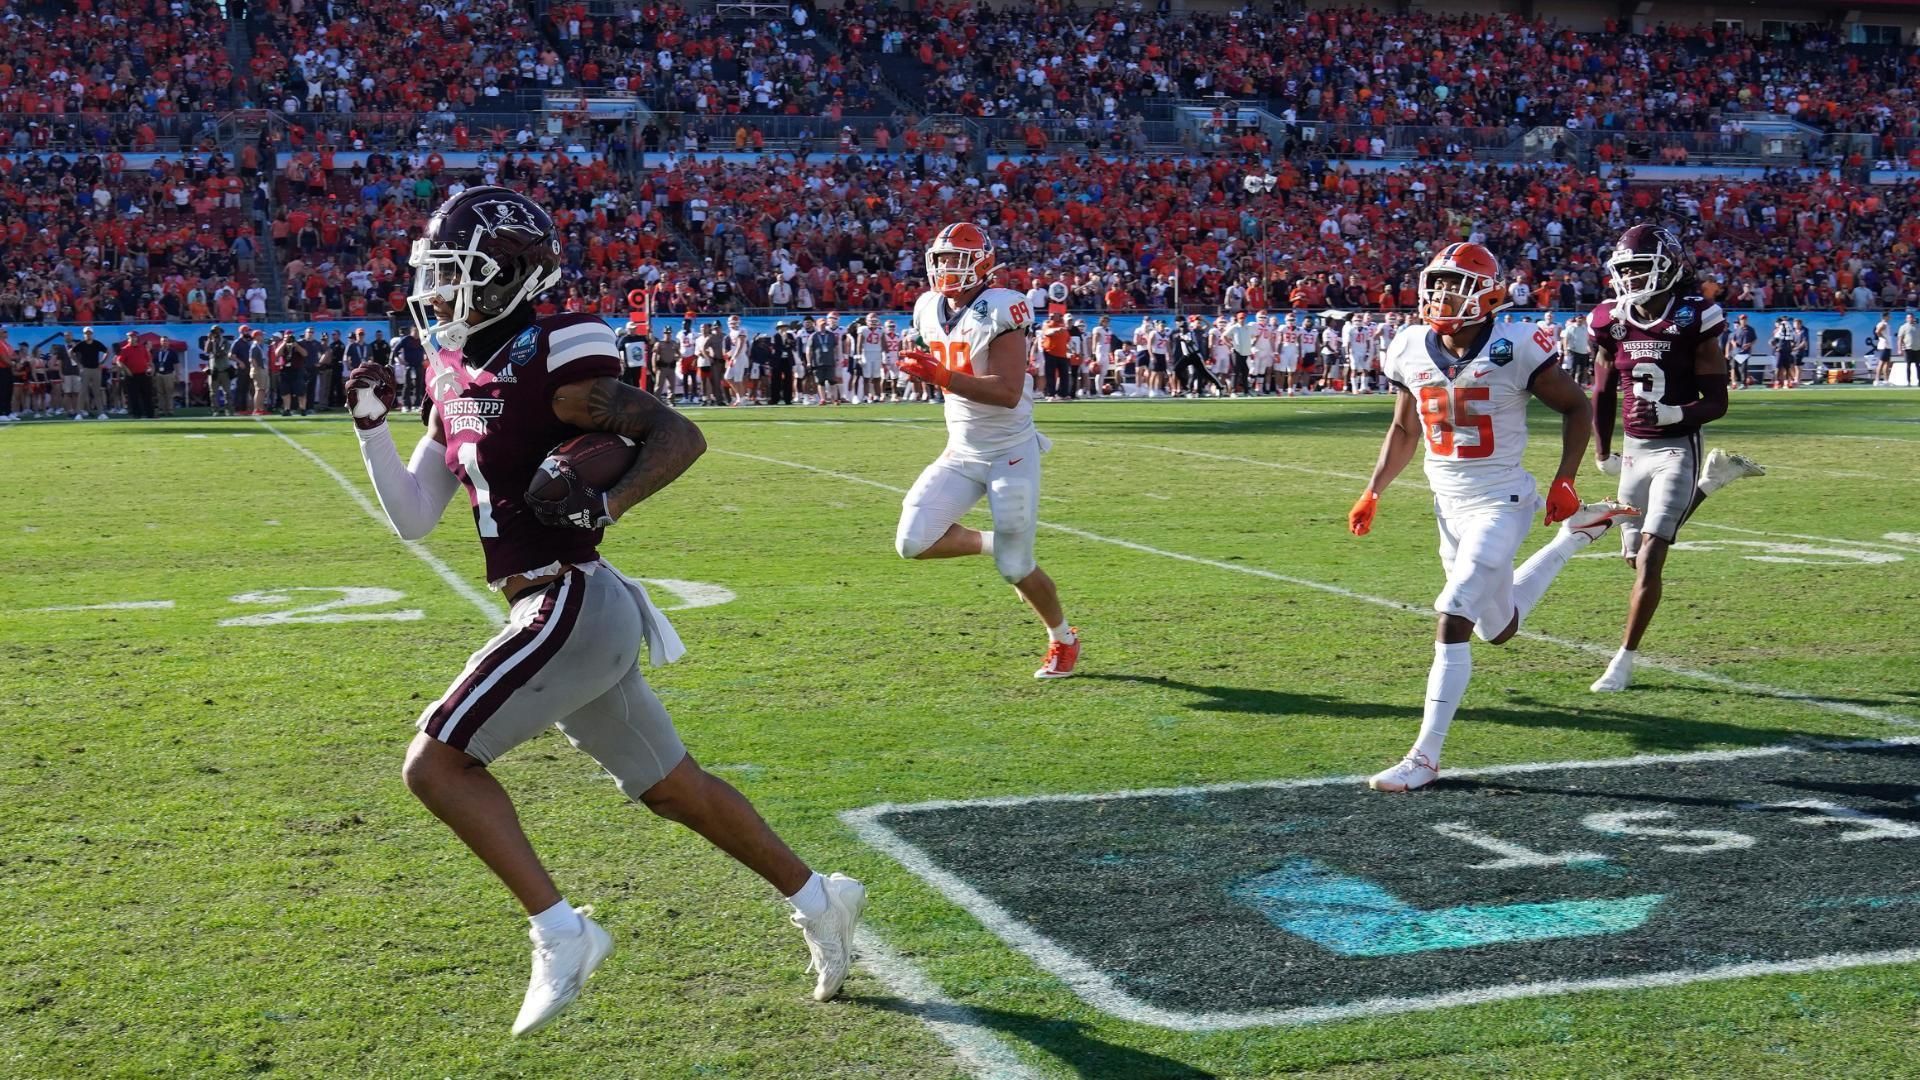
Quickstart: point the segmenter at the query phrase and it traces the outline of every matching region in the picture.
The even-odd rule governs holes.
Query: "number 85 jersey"
[[[937,292],[926,292],[915,302],[911,330],[938,362],[951,371],[971,375],[985,374],[990,345],[1005,333],[1031,334],[1033,316],[1023,294],[1006,288],[987,288],[962,309]],[[945,417],[949,431],[948,452],[957,456],[987,461],[1021,445],[1033,436],[1031,379],[1025,379],[1019,403],[1013,409],[975,402],[950,392],[945,395]]]
[[[1479,350],[1461,360],[1445,350],[1438,335],[1423,325],[1406,326],[1395,335],[1382,358],[1382,370],[1396,388],[1414,397],[1425,443],[1425,471],[1433,493],[1445,499],[1498,499],[1535,494],[1534,480],[1521,465],[1527,441],[1526,416],[1533,381],[1555,355],[1557,339],[1527,323],[1496,324]]]

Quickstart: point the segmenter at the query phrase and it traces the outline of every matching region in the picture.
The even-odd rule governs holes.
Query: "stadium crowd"
[[[1709,27],[1661,26],[1633,35],[1611,20],[1599,33],[1581,33],[1518,15],[1387,12],[1360,7],[1308,10],[1277,4],[1264,13],[1249,6],[1230,12],[1147,10],[1138,1],[1090,10],[1045,3],[997,8],[952,0],[909,6],[864,1],[840,8],[835,19],[849,45],[868,55],[900,56],[918,67],[928,109],[991,117],[1030,114],[1108,117],[1132,112],[1151,99],[1227,97],[1268,100],[1279,111],[1334,123],[1494,127],[1549,124],[1623,131],[1719,131],[1734,113],[1777,112],[1829,129],[1920,135],[1920,72],[1911,49],[1845,50],[1838,30],[1802,25],[1773,40]]]
[[[690,13],[681,5],[665,3],[627,6],[616,14],[594,15],[584,3],[552,5],[546,13],[551,35],[567,47],[566,71],[578,86],[641,94],[656,108],[699,115],[780,115],[817,117],[836,122],[845,114],[865,114],[874,111],[872,84],[877,73],[856,56],[813,46],[812,15],[802,6],[783,19],[723,22],[712,10]]]

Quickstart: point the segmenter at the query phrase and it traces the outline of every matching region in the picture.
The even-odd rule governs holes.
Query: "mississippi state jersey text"
[[[1684,423],[1663,427],[1656,423],[1654,404],[1687,405],[1701,398],[1694,357],[1700,342],[1719,336],[1726,321],[1721,307],[1696,295],[1673,298],[1662,316],[1644,326],[1630,318],[1619,317],[1612,302],[1596,306],[1588,319],[1594,348],[1612,360],[1595,366],[1596,393],[1619,386],[1625,434],[1644,439],[1685,436],[1698,430],[1698,424]]]
[[[510,578],[595,560],[602,531],[543,526],[523,504],[523,497],[538,465],[554,446],[581,432],[557,419],[550,404],[555,387],[602,376],[617,378],[622,367],[612,330],[595,315],[571,313],[536,319],[478,367],[468,367],[459,354],[444,350],[428,360],[427,391],[445,440],[447,466],[468,490],[484,554],[486,577],[496,587]]]

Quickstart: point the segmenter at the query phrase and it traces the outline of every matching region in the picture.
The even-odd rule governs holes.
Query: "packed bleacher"
[[[1610,21],[1599,33],[1580,33],[1521,16],[1338,8],[1289,14],[1253,10],[1149,12],[1134,4],[1083,10],[1052,6],[994,8],[954,1],[905,7],[867,1],[837,11],[835,22],[850,45],[917,85],[925,108],[981,116],[1036,114],[1102,117],[1129,114],[1151,99],[1226,97],[1261,100],[1306,119],[1364,125],[1440,125],[1466,128],[1548,124],[1611,130],[1720,130],[1734,113],[1777,112],[1816,126],[1839,130],[1920,134],[1920,73],[1911,50],[1845,50],[1835,30],[1807,26],[1770,41],[1706,27],[1666,26],[1631,35]]]
[[[253,40],[252,72],[260,101],[288,113],[386,110],[426,112],[496,107],[517,91],[565,86],[565,67],[555,49],[538,35],[527,4],[508,0],[342,0],[308,4],[296,2],[268,2],[268,29]]]
[[[1601,293],[1597,251],[1625,222],[1651,216],[1683,225],[1707,288],[1735,305],[1837,308],[1909,303],[1920,267],[1913,184],[1867,185],[1863,169],[1641,181],[1621,172],[1613,143],[1560,163],[1488,168],[1448,132],[1528,123],[1672,134],[1727,125],[1734,114],[1770,110],[1834,128],[1878,132],[1888,153],[1920,123],[1920,52],[1841,46],[1836,31],[1803,27],[1766,42],[1699,27],[1582,34],[1519,17],[1340,10],[1163,14],[1132,4],[1096,9],[860,5],[735,22],[673,4],[525,4],[509,0],[270,0],[230,26],[222,6],[199,0],[89,0],[60,15],[47,6],[0,0],[0,255],[8,269],[0,316],[102,320],[246,316],[257,302],[304,317],[382,315],[407,287],[406,249],[432,207],[461,185],[500,181],[532,192],[565,229],[567,272],[554,305],[620,312],[640,288],[661,308],[900,309],[922,288],[918,251],[941,222],[970,217],[991,226],[1014,284],[1061,281],[1081,309],[1405,307],[1422,253],[1452,238],[1486,241],[1543,304],[1585,304]],[[1150,146],[1138,110],[1153,100],[1215,93],[1264,102],[1282,116],[1353,125],[1318,140],[1224,127],[1181,151]],[[525,111],[525,93],[560,86],[629,91],[665,110],[636,132]],[[969,130],[881,112],[898,108],[1034,120],[1000,159],[975,154]],[[213,109],[263,102],[276,120],[257,142],[209,121]],[[1685,164],[1685,143],[1654,140],[1630,164]],[[226,53],[230,29],[243,29],[252,55],[241,65]],[[1345,169],[1339,161],[1399,157],[1388,170]],[[1387,144],[1378,133],[1408,124],[1422,133]],[[705,151],[767,151],[721,161]]]
[[[614,14],[594,15],[584,3],[552,5],[546,14],[551,35],[567,49],[566,70],[580,87],[635,93],[658,109],[702,115],[775,115],[838,118],[846,114],[865,114],[874,108],[871,70],[858,56],[818,47],[806,17],[765,20],[720,20],[711,10],[693,14],[677,4],[634,5]]]

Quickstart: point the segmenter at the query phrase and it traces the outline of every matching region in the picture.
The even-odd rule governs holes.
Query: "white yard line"
[[[906,805],[883,804],[844,812],[840,816],[863,840],[890,856],[1038,966],[1059,978],[1086,1003],[1116,1018],[1180,1031],[1211,1032],[1277,1025],[1307,1024],[1567,993],[1664,987],[1773,974],[1793,974],[1920,961],[1920,949],[1825,955],[1786,961],[1758,962],[1585,980],[1575,979],[1487,987],[1414,997],[1381,997],[1334,1005],[1200,1013],[1167,1009],[1144,1002],[1123,990],[1111,975],[1045,936],[960,878],[879,820],[884,815],[925,811],[1182,796],[1257,789],[1281,789],[1365,783],[1358,775],[1105,792],[930,801]],[[1778,746],[1664,755],[1644,755],[1584,762],[1535,762],[1448,771],[1448,776],[1499,776],[1554,771],[1628,767],[1675,762],[1695,763],[1739,760],[1808,752],[1807,745]],[[1916,738],[1883,741],[1812,744],[1827,748],[1915,744]]]
[[[1286,575],[1256,567],[1191,555],[1101,535],[1058,523],[1040,521],[1040,527],[1137,552],[1310,589],[1377,606],[1432,618],[1432,608],[1374,596],[1323,582]],[[1793,701],[1822,710],[1908,727],[1920,727],[1920,719],[1881,709],[1822,698],[1814,694],[1726,677],[1641,655],[1637,664],[1693,680],[1760,696]],[[862,477],[802,463],[738,451],[715,450],[722,454],[798,469],[903,495],[906,489]],[[1598,657],[1612,658],[1613,647],[1581,642],[1523,629],[1515,636],[1545,642]]]
[[[858,944],[862,961],[887,988],[905,1001],[911,1013],[955,1053],[970,1075],[981,1080],[1026,1080],[1037,1077],[972,1011],[943,994],[927,976],[908,961],[896,954],[873,932],[862,929]],[[457,593],[470,602],[492,622],[505,622],[506,610],[486,594],[462,578],[436,556],[415,541],[401,541],[406,548],[425,563]],[[261,424],[316,465],[339,485],[374,521],[386,526],[386,515],[338,470],[271,424]]]
[[[1021,1061],[1009,1045],[992,1032],[973,1010],[949,998],[917,965],[897,954],[872,930],[863,926],[856,933],[855,946],[860,962],[956,1055],[967,1072],[980,1080],[1037,1080],[1040,1074]]]
[[[1889,544],[1879,541],[1868,541],[1811,535],[1764,531],[1690,520],[1686,524],[1699,528],[1758,536],[1807,540],[1848,545],[1865,548],[1876,548],[1912,554],[1916,545]]]
[[[497,625],[505,622],[507,615],[505,606],[459,575],[444,562],[416,541],[400,540],[402,545],[431,569],[458,594],[476,608],[489,622]],[[384,512],[355,485],[329,463],[273,425],[259,419],[261,425],[308,459],[332,479],[371,518],[383,527],[390,527]]]

